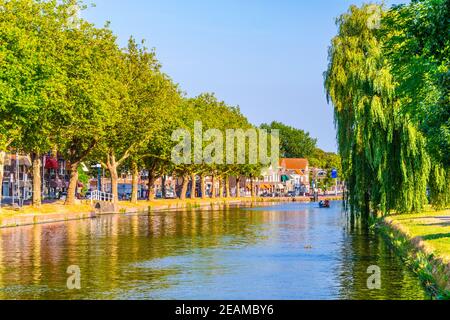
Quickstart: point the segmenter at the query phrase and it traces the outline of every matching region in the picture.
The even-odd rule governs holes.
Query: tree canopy
[[[311,156],[314,152],[316,148],[317,144],[317,139],[312,138],[309,133],[303,130],[292,127],[279,122],[273,122],[269,124],[262,124],[261,127],[262,129],[271,130],[280,130],[280,156],[286,158],[306,158]]]
[[[431,173],[433,167],[442,168],[438,157],[432,157],[433,138],[428,137],[421,127],[427,117],[411,111],[411,106],[424,106],[420,97],[407,93],[416,91],[409,82],[414,80],[410,76],[412,70],[418,71],[419,66],[409,61],[411,55],[406,46],[398,45],[399,34],[411,39],[406,26],[410,24],[404,10],[418,14],[423,6],[444,5],[445,1],[428,1],[424,0],[388,10],[376,5],[368,4],[361,7],[351,6],[348,12],[342,15],[337,21],[339,29],[338,34],[332,41],[329,53],[329,67],[325,74],[325,85],[329,99],[335,109],[335,116],[338,133],[338,142],[344,175],[349,189],[348,197],[353,211],[367,214],[371,211],[387,213],[393,210],[400,212],[420,211],[427,202],[427,188],[431,188],[438,193],[437,198],[442,199],[442,183],[438,189],[433,188],[436,181]],[[426,79],[420,85],[422,91],[434,96],[435,89],[427,85]],[[374,19],[374,11],[379,12],[380,28],[376,28],[370,21]],[[425,108],[425,114],[434,112],[428,104]],[[392,23],[399,18],[402,23]],[[430,25],[442,22],[430,21]],[[427,64],[419,64],[424,69]],[[445,175],[442,169],[438,173]],[[439,38],[442,33],[435,33]]]

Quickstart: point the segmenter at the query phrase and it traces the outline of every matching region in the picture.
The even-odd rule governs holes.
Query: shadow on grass
[[[437,240],[446,238],[450,238],[450,233],[445,233],[447,234],[434,234],[420,237],[424,240]]]
[[[417,226],[421,226],[428,227],[426,226],[442,227],[448,227],[450,226],[450,222],[438,222],[440,223],[420,224]]]
[[[450,216],[443,216],[427,215],[423,215],[425,216],[410,217],[406,217],[400,218],[399,216],[394,218],[396,219],[394,220],[401,221],[412,221],[430,219],[437,219],[450,222]]]

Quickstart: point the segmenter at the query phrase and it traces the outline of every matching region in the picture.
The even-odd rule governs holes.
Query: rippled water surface
[[[231,208],[220,211],[203,211],[171,212],[137,216],[113,215],[96,219],[0,230],[0,299],[423,299],[427,298],[417,279],[407,269],[380,237],[357,228],[350,228],[340,203],[333,203],[332,209],[320,209],[314,204],[298,204],[294,203],[264,208]],[[67,268],[72,265],[80,266],[82,290],[68,290],[66,284],[68,276]],[[381,267],[381,290],[367,290],[367,268],[373,265]]]

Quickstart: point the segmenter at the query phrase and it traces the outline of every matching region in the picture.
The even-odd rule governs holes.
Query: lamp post
[[[10,175],[10,179],[12,190],[12,204],[14,207],[15,199],[15,182],[14,175],[11,171]]]
[[[18,205],[20,208],[20,201],[21,197],[20,190],[20,170],[19,165],[20,167],[19,155],[17,151],[16,154],[16,177],[17,193]]]
[[[43,200],[45,196],[45,171],[46,161],[46,157],[47,156],[43,155],[42,162],[42,179],[41,196]],[[49,175],[50,177],[50,174]]]

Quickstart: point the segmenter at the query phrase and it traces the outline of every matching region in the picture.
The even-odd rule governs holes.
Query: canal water
[[[331,209],[319,209],[316,204],[286,204],[260,208],[229,208],[219,211],[198,210],[177,212],[155,213],[148,215],[119,215],[105,216],[97,219],[13,228],[0,230],[0,299],[299,299],[426,299],[427,297],[418,280],[403,264],[381,237],[357,227],[351,228],[340,203],[334,202]],[[78,266],[80,270],[81,290],[67,290],[68,266]],[[369,266],[379,266],[381,273],[381,289],[369,290],[367,284]]]

